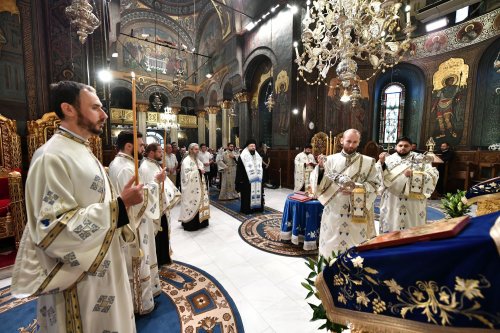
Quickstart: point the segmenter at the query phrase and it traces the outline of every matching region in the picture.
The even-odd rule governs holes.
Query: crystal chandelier
[[[164,112],[160,114],[160,121],[158,125],[163,128],[168,129],[175,128],[179,128],[179,124],[177,122],[177,116],[173,113],[172,112],[172,108],[168,107],[164,107]]]
[[[299,54],[297,41],[294,44],[299,74],[308,85],[320,84],[324,82],[330,69],[337,64],[336,73],[345,89],[350,86],[352,82],[368,80],[372,77],[381,69],[393,66],[399,62],[410,45],[410,34],[415,28],[411,26],[409,7],[406,7],[406,27],[401,30],[400,23],[399,10],[402,5],[401,0],[317,0],[312,3],[308,0],[306,17],[303,21],[304,28],[302,34],[303,53]],[[358,64],[355,59],[369,62],[373,67],[373,75],[361,80],[357,74]],[[404,38],[398,41],[397,36]],[[354,103],[359,96],[353,99]],[[360,90],[358,86],[356,93]]]
[[[77,29],[77,34],[81,43],[84,44],[88,36],[100,25],[100,21],[93,13],[93,8],[91,4],[86,0],[73,0],[70,6],[65,9],[65,14],[70,20],[71,25],[75,25]]]

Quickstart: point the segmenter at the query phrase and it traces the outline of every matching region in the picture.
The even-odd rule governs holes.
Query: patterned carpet
[[[160,276],[163,293],[156,299],[158,306],[154,312],[136,319],[137,332],[154,332],[163,331],[185,333],[240,333],[244,332],[243,324],[239,313],[233,301],[227,292],[217,280],[204,271],[185,263],[177,262],[160,272]],[[0,321],[2,325],[1,331],[6,333],[17,332],[27,333],[36,332],[36,298],[31,298],[18,300],[11,296],[9,286],[0,290]]]
[[[275,254],[294,257],[313,257],[317,256],[317,250],[313,251],[307,251],[303,249],[302,244],[298,245],[295,245],[288,241],[284,242],[280,241],[280,229],[282,218],[282,213],[274,213],[272,214],[262,215],[251,218],[244,221],[239,228],[239,233],[243,240],[252,246],[264,251]]]

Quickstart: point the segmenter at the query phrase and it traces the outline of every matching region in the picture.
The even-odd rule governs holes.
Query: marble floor
[[[179,205],[172,211],[172,245],[174,253],[174,259],[201,268],[218,280],[228,292],[236,304],[243,321],[245,332],[250,333],[299,333],[316,332],[321,323],[308,321],[312,316],[312,311],[304,298],[308,292],[300,285],[309,272],[303,258],[285,257],[261,251],[245,243],[238,234],[239,221],[211,205],[210,227],[196,232],[187,232],[183,230],[181,224],[176,222],[179,214]],[[293,191],[286,189],[265,189],[266,205],[282,212],[287,195]],[[10,285],[10,278],[0,280],[0,288]]]

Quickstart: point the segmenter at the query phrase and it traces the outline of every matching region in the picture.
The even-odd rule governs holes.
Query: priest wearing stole
[[[332,252],[344,251],[353,246],[357,245],[375,235],[373,205],[377,195],[377,189],[380,183],[380,171],[374,159],[356,152],[361,138],[360,132],[354,129],[350,129],[344,132],[341,142],[343,148],[342,152],[327,157],[320,155],[318,164],[311,174],[311,185],[312,191],[324,206],[321,224],[319,243],[319,254],[325,257],[331,257]]]
[[[235,184],[236,170],[238,155],[234,152],[234,143],[229,143],[226,151],[221,153],[221,157],[217,159],[217,164],[218,168],[221,172],[221,187],[219,196],[219,200],[231,200],[239,198],[239,196],[235,189]]]
[[[28,222],[24,230],[13,271],[11,292],[14,297],[38,296],[37,305],[37,332],[136,332],[124,254],[122,248],[126,241],[134,241],[133,235],[128,227],[127,207],[142,203],[142,185],[133,185],[134,177],[129,177],[121,192],[115,192],[101,163],[91,152],[88,139],[93,135],[101,135],[107,116],[93,87],[70,81],[64,81],[51,85],[52,108],[61,120],[60,127],[50,139],[36,151],[32,159],[26,183],[26,207]]]
[[[246,214],[251,214],[255,212],[264,212],[264,194],[262,176],[263,178],[262,159],[256,150],[256,141],[253,139],[249,139],[246,144],[246,148],[241,153],[237,163],[237,167],[235,185],[236,191],[240,193],[241,197],[240,198],[241,203],[240,212]]]
[[[294,163],[295,167],[294,174],[294,191],[308,191],[310,184],[310,175],[314,168],[317,163],[312,152],[312,145],[306,145],[303,152],[299,153],[295,158]]]
[[[179,220],[182,224],[185,231],[195,231],[208,226],[210,214],[209,199],[204,175],[205,171],[203,163],[198,159],[199,147],[197,143],[191,143],[188,148],[188,155],[182,160],[181,167],[181,188],[182,192],[181,197],[181,210]]]
[[[160,186],[164,190],[159,192],[160,219],[154,221],[154,226],[155,242],[149,242],[150,252],[155,252],[156,256],[151,258],[150,264],[151,268],[152,276],[158,279],[154,284],[153,294],[158,296],[161,290],[160,287],[159,278],[157,272],[161,266],[172,263],[171,255],[172,253],[170,243],[170,210],[180,199],[180,193],[171,180],[167,177]],[[163,155],[163,151],[158,143],[151,143],[146,147],[143,161],[139,169],[140,180],[145,184],[154,182],[157,174],[161,173],[162,169],[160,165]]]
[[[152,221],[160,219],[159,195],[160,184],[166,177],[164,170],[156,175],[154,180],[147,183],[139,176],[140,180],[144,185],[144,200],[142,204],[133,206],[128,210],[131,226],[136,236],[136,241],[124,249],[127,254],[127,270],[132,292],[132,297],[135,313],[141,315],[149,313],[154,310],[154,292],[159,289],[158,268],[151,265],[156,264],[156,252],[154,248],[155,225]],[[123,131],[118,134],[116,145],[119,151],[114,160],[110,163],[109,170],[110,179],[115,189],[119,191],[125,186],[127,180],[135,174],[135,166],[133,157],[134,151],[134,136],[132,131]],[[138,156],[142,157],[144,146],[141,133],[138,133]]]
[[[399,139],[396,145],[396,152],[388,156],[386,152],[379,155],[379,162],[383,174],[383,178],[380,213],[380,232],[384,233],[397,230],[403,230],[412,227],[424,224],[426,220],[426,212],[427,200],[435,189],[439,175],[437,169],[432,167],[430,157],[420,154],[411,151],[411,139],[404,137]]]

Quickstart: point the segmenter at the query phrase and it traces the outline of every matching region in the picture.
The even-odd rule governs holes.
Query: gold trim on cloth
[[[83,332],[80,310],[79,302],[78,301],[77,288],[76,283],[74,286],[64,291],[64,295],[66,311],[66,333],[76,333]]]
[[[351,332],[358,332],[385,333],[481,333],[494,332],[494,330],[488,329],[466,328],[461,328],[446,326],[441,326],[382,315],[345,309],[335,307],[333,301],[331,294],[325,281],[322,272],[317,277],[315,283],[319,296],[326,311],[326,315],[331,322],[337,323],[343,325],[347,323],[351,323]]]
[[[61,135],[78,143],[79,143],[89,147],[90,143],[88,140],[84,140],[80,138],[77,137],[63,128],[59,127],[55,133]]]
[[[424,194],[423,193],[424,189],[425,177],[425,173],[421,171],[413,171],[410,177],[409,181],[408,192],[405,196],[410,199],[422,200],[426,198]],[[420,180],[420,187],[419,191],[414,191],[413,189],[418,186],[418,180]]]
[[[63,262],[58,262],[47,276],[43,282],[42,282],[37,290],[32,296],[37,296],[45,293],[44,290],[50,283],[55,276],[57,274],[64,264]]]
[[[143,215],[147,207],[148,202],[149,198],[148,200],[149,193],[148,188],[144,187],[143,190],[143,204],[140,210],[136,216],[136,220],[139,220],[139,223],[137,223],[139,226],[141,216]]]
[[[141,257],[132,257],[132,284],[134,313],[138,314],[142,314],[142,288],[140,276],[140,271]]]
[[[69,211],[65,213],[63,218],[59,221],[55,223],[57,223],[48,233],[42,240],[37,246],[43,250],[50,246],[52,242],[53,242],[66,226],[68,221],[78,212],[78,208]]]

